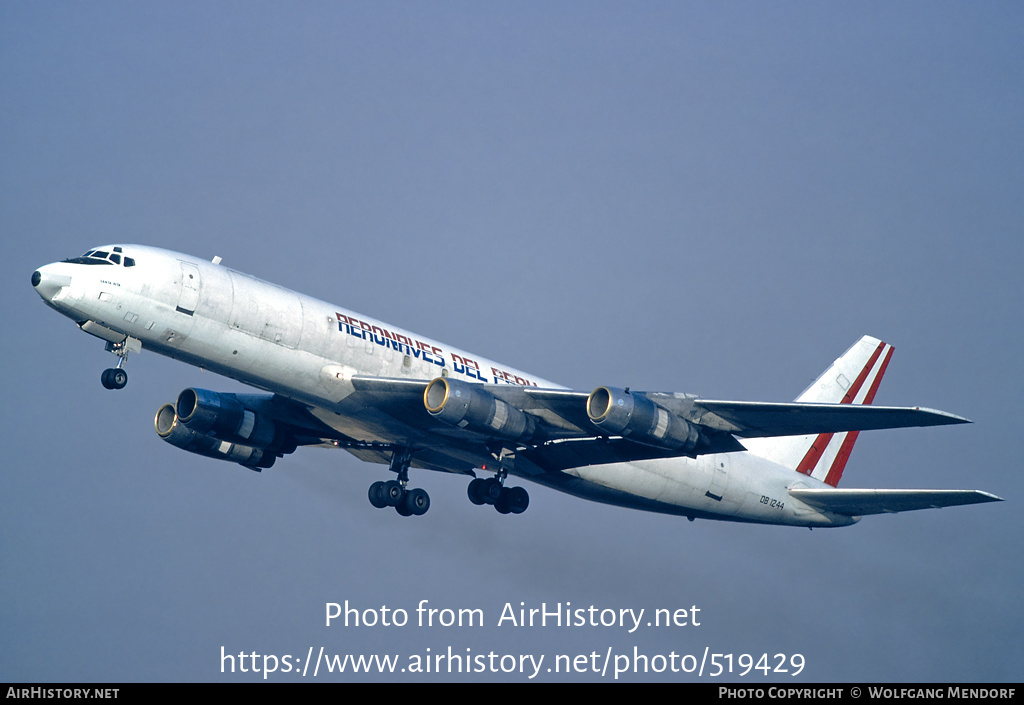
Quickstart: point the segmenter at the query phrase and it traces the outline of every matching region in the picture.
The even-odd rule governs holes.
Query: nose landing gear
[[[104,388],[113,390],[120,389],[126,386],[128,379],[126,371],[120,367],[120,362],[118,367],[105,370],[101,376],[101,383]]]
[[[128,381],[128,374],[123,368],[128,356],[129,352],[141,352],[141,342],[129,336],[120,342],[107,342],[105,349],[117,355],[119,359],[116,367],[105,370],[101,376],[101,383],[105,389],[117,390],[124,388]]]

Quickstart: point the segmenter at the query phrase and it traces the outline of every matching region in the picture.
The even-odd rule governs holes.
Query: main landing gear
[[[374,482],[369,488],[368,497],[371,504],[377,508],[394,507],[401,516],[419,516],[426,513],[430,505],[429,494],[424,490],[419,488],[407,489],[408,479],[408,471],[412,452],[405,448],[393,451],[390,467],[398,476],[397,480],[382,481]]]
[[[470,501],[477,505],[492,504],[498,512],[504,514],[519,514],[525,511],[529,505],[529,494],[523,487],[503,487],[503,481],[506,475],[503,470],[495,477],[486,479],[482,478],[476,478],[470,482],[467,491]]]
[[[430,498],[425,490],[418,488],[408,489],[408,473],[412,452],[404,447],[392,450],[390,469],[397,474],[397,480],[379,481],[372,483],[368,491],[368,499],[375,508],[393,507],[402,516],[419,516],[425,514],[430,506]],[[469,483],[468,494],[470,501],[477,505],[491,504],[500,514],[520,514],[529,507],[529,495],[526,489],[521,487],[503,487],[507,473],[504,469],[491,478],[475,478]]]

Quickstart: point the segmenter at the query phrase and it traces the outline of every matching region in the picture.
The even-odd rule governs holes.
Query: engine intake
[[[641,393],[631,393],[621,389],[609,387],[599,387],[589,395],[586,406],[588,417],[600,429],[614,435],[620,435],[642,444],[675,450],[692,451],[702,439],[696,427],[684,419],[668,411]]]
[[[512,440],[523,441],[533,438],[537,433],[537,423],[535,418],[489,393],[480,385],[442,377],[437,377],[425,388],[423,400],[426,410],[433,416],[449,424],[487,435]]]

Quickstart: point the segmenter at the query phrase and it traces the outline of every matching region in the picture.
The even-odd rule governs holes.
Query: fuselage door
[[[725,454],[719,454],[713,457],[713,467],[711,478],[710,487],[706,493],[706,496],[714,500],[721,502],[724,496],[729,480],[729,476],[727,464],[729,457]]]
[[[181,266],[181,288],[176,311],[189,315],[193,315],[198,304],[201,283],[199,269],[196,265],[183,261],[179,261]]]

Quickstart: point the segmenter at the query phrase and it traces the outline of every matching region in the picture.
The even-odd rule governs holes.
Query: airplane
[[[505,483],[512,476],[601,503],[686,517],[814,528],[848,526],[866,515],[998,501],[1002,498],[980,490],[846,489],[837,488],[859,431],[969,423],[964,417],[926,408],[871,405],[893,353],[892,346],[868,335],[860,338],[791,403],[710,400],[683,393],[644,392],[607,385],[581,392],[222,266],[220,257],[208,260],[149,246],[122,244],[91,248],[84,255],[42,266],[31,275],[32,285],[46,304],[104,342],[119,361],[100,375],[103,387],[115,390],[127,385],[127,356],[149,350],[237,380],[266,393],[240,394],[188,388],[156,412],[155,429],[161,439],[183,450],[261,471],[301,446],[340,448],[365,461],[388,465],[395,478],[375,481],[367,495],[374,508],[392,507],[402,516],[422,516],[431,506],[427,491],[409,486],[410,469],[425,469],[468,476],[468,497],[475,505],[491,505],[501,514],[521,514],[530,505],[527,489]]]

